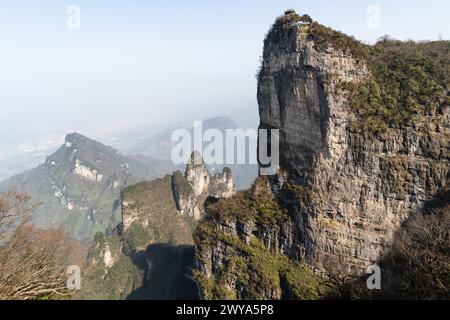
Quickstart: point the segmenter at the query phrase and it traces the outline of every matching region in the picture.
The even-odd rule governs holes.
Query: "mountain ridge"
[[[117,150],[77,133],[71,133],[66,136],[65,143],[55,152],[47,157],[44,163],[35,168],[15,176],[0,184],[0,190],[20,189],[28,193],[34,201],[41,204],[34,209],[33,220],[37,225],[46,228],[53,228],[60,224],[65,225],[75,238],[88,241],[98,231],[104,231],[112,229],[120,218],[118,214],[120,190],[125,186],[149,179],[155,178],[176,168],[169,163],[149,158],[139,159],[123,156]]]

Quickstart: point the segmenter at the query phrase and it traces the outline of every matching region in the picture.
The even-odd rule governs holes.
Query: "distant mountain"
[[[44,163],[35,168],[24,173],[13,177],[0,184],[0,191],[15,190],[21,190],[27,192],[38,205],[33,212],[33,221],[42,228],[53,228],[63,224],[76,239],[90,241],[97,231],[106,232],[116,226],[120,219],[120,192],[125,187],[146,180],[153,179],[178,169],[169,162],[142,156],[128,157],[120,154],[114,149],[76,133],[68,134],[63,145],[54,153],[46,158]]]
[[[141,154],[156,157],[162,159],[171,159],[171,155],[172,147],[176,145],[176,142],[171,142],[171,137],[172,133],[176,128],[172,128],[155,135],[148,139],[143,141],[132,149],[128,150],[128,153],[133,154]],[[216,117],[214,118],[204,120],[202,124],[203,130],[212,129],[217,129],[223,132],[227,129],[233,129],[239,127],[234,121],[229,118],[225,117]],[[193,128],[187,128],[191,133],[193,132]]]
[[[109,123],[105,129],[104,124],[80,129],[87,136],[113,147],[126,156],[132,155],[143,154],[156,159],[170,160],[171,151],[174,144],[170,138],[174,129],[178,127],[191,128],[194,122],[185,119],[182,123],[177,122],[157,123],[150,121],[115,123]],[[48,155],[54,153],[64,141],[64,131],[56,128],[49,132],[22,139],[13,140],[7,145],[0,144],[0,183],[18,174],[36,167],[44,161]],[[257,109],[246,109],[231,113],[226,117],[215,117],[203,121],[204,129],[216,128],[223,132],[229,128],[258,128],[258,122]],[[257,173],[256,166],[250,166],[246,168],[233,168],[235,172],[240,172],[236,187],[240,189],[249,187],[255,178]],[[217,167],[219,171],[223,168]]]
[[[177,143],[170,140],[172,133],[176,128],[170,130],[166,130],[148,139],[142,141],[138,144],[134,144],[133,148],[126,150],[127,154],[140,154],[154,158],[170,161],[172,149]],[[229,167],[234,174],[237,188],[240,189],[244,189],[249,188],[258,174],[257,164],[225,164],[223,165],[208,165],[208,169],[212,171],[221,171],[225,166]],[[244,122],[240,120],[241,125],[227,117],[214,117],[203,121],[202,124],[203,131],[210,129],[217,129],[225,136],[227,129],[245,129],[250,128],[251,121]],[[249,150],[247,145],[247,154],[256,153],[256,150]],[[188,129],[193,135],[193,128],[185,128]],[[211,142],[205,142],[203,146],[204,147]],[[247,116],[243,115],[239,118],[248,118]]]

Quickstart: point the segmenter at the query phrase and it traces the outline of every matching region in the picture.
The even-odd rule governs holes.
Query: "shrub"
[[[343,83],[341,88],[347,92],[351,108],[359,118],[356,130],[374,133],[381,133],[391,127],[396,128],[413,124],[416,115],[423,115],[433,113],[442,105],[448,105],[447,91],[450,85],[449,79],[450,51],[450,42],[442,42],[422,44],[416,44],[409,42],[404,43],[397,41],[384,40],[369,49],[369,55],[366,59],[372,72],[372,77],[362,84]]]

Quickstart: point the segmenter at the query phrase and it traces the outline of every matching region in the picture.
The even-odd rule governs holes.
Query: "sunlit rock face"
[[[174,173],[174,193],[178,208],[181,214],[193,217],[197,220],[201,219],[204,213],[204,202],[210,197],[218,199],[231,197],[236,192],[234,180],[230,168],[224,168],[222,173],[218,173],[211,175],[207,169],[201,155],[198,151],[194,151],[191,156],[186,168],[184,177],[181,177],[181,173]]]
[[[121,221],[111,234],[97,233],[91,246],[87,266],[85,288],[79,293],[80,297],[103,299],[136,298],[150,298],[156,299],[171,298],[198,299],[198,290],[191,274],[194,259],[193,232],[204,215],[206,202],[232,196],[235,192],[234,180],[230,169],[225,168],[222,173],[211,175],[206,168],[201,156],[197,153],[193,153],[186,167],[185,173],[178,171],[158,179],[133,184],[122,189],[118,206],[121,210]],[[135,264],[137,260],[141,269],[137,269]],[[138,291],[136,286],[141,286]]]
[[[99,182],[103,179],[103,175],[99,173],[96,169],[93,169],[87,166],[83,165],[79,159],[75,159],[75,164],[73,169],[73,173],[80,176],[92,181]]]
[[[191,186],[194,192],[195,196],[199,196],[207,192],[211,177],[208,171],[205,166],[204,162],[201,155],[198,151],[194,151],[191,156],[189,163],[186,165],[186,169],[185,176],[187,180]]]
[[[339,257],[348,268],[361,270],[361,267],[376,262],[383,250],[388,247],[394,233],[406,217],[434,195],[441,188],[445,187],[449,164],[444,145],[439,145],[449,134],[448,127],[431,125],[432,117],[420,119],[417,125],[436,138],[436,144],[420,134],[418,128],[406,128],[396,131],[392,130],[382,137],[367,137],[353,132],[349,127],[355,116],[350,110],[345,96],[340,90],[339,84],[343,82],[362,82],[371,75],[363,60],[357,59],[350,54],[333,48],[320,49],[309,31],[310,25],[299,25],[293,28],[272,30],[265,44],[263,62],[258,85],[258,97],[261,128],[280,128],[280,163],[283,170],[273,180],[273,190],[281,198],[288,198],[282,192],[284,182],[289,181],[305,188],[310,200],[306,203],[294,205],[296,216],[290,245],[298,258],[321,268],[325,259]],[[439,122],[448,123],[448,109]]]
[[[224,168],[222,173],[217,173],[212,176],[210,180],[209,187],[209,192],[210,196],[218,199],[223,198],[228,198],[234,195],[236,191],[235,186],[234,179],[231,170],[228,168]]]

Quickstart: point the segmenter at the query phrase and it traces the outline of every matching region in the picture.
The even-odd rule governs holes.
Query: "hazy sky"
[[[450,6],[449,0],[403,1],[320,0],[298,1],[281,0],[167,1],[120,0],[115,1],[89,0],[58,1],[54,0],[0,0],[0,145],[41,132],[62,129],[68,132],[89,125],[106,126],[111,122],[142,120],[167,121],[171,118],[176,119],[200,118],[242,108],[256,108],[256,72],[261,54],[263,38],[276,17],[289,8],[294,8],[300,13],[307,13],[320,22],[369,42],[387,33],[398,39],[437,39],[440,32],[445,40],[450,36],[448,17]],[[67,6],[75,4],[81,9],[81,30],[70,30],[67,26]],[[379,24],[369,29],[367,22],[374,15],[373,4],[379,8]]]

